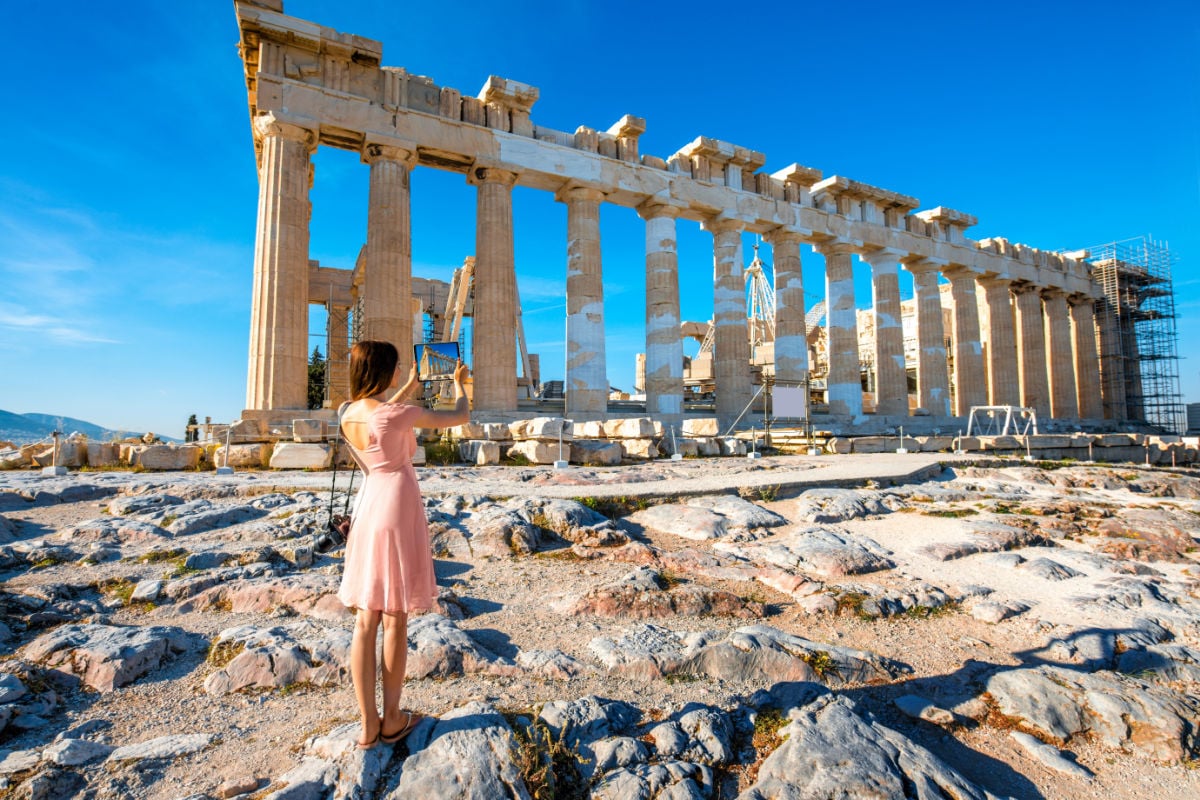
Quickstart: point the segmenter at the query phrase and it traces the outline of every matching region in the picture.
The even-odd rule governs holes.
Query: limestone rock
[[[144,516],[156,513],[160,516],[171,512],[162,510],[169,507],[178,506],[185,502],[182,498],[174,495],[162,493],[149,493],[114,498],[108,502],[106,507],[109,515],[122,516],[128,515],[139,516]]]
[[[539,417],[531,419],[510,423],[509,428],[511,438],[519,443],[524,440],[551,441],[556,443],[561,439],[566,445],[573,437],[573,430],[571,426],[566,426],[562,417]]]
[[[108,516],[85,521],[56,534],[54,538],[77,544],[88,543],[100,543],[118,546],[133,543],[159,543],[171,536],[169,532],[157,525],[142,520]]]
[[[689,584],[669,588],[659,572],[649,567],[642,567],[613,583],[593,589],[571,606],[569,613],[638,619],[683,615],[690,616],[727,616],[748,619],[762,618],[764,611],[762,603],[745,600],[729,592],[709,589]]]
[[[1095,532],[1106,539],[1099,549],[1117,557],[1146,561],[1184,562],[1190,560],[1189,554],[1195,550],[1200,540],[1200,519],[1194,515],[1162,508],[1124,509],[1121,514],[1101,521],[1095,526]]]
[[[551,464],[556,460],[565,460],[570,452],[570,443],[564,438],[561,449],[561,459],[560,458],[560,447],[557,441],[552,442],[535,440],[525,440],[517,441],[511,448],[509,452],[523,457],[533,464]]]
[[[130,458],[130,466],[137,467],[147,470],[183,470],[194,469],[198,466],[202,453],[202,448],[195,445],[143,445],[132,448]]]
[[[559,650],[524,650],[519,652],[515,660],[517,665],[531,673],[552,679],[567,680],[593,671],[592,667],[575,659]]]
[[[654,741],[656,753],[660,759],[674,759],[687,762],[715,766],[725,765],[734,760],[733,729],[727,715],[708,708],[697,708],[682,714],[677,719],[664,722],[651,728],[648,734]]]
[[[619,446],[624,460],[649,460],[657,458],[660,454],[657,447],[651,439],[620,439]]]
[[[588,546],[610,546],[624,544],[629,541],[628,536],[611,520],[574,500],[551,498],[528,498],[515,498],[507,503],[506,507],[512,509],[533,524],[573,543]]]
[[[1091,673],[1056,666],[1042,665],[1033,668],[1001,669],[986,680],[986,688],[1000,712],[1021,722],[1026,728],[1058,742],[1068,742],[1077,735],[1088,733],[1108,747],[1130,750],[1142,756],[1163,761],[1177,761],[1190,755],[1197,744],[1195,722],[1200,715],[1200,702],[1197,698],[1156,688],[1141,680],[1104,671]]]
[[[470,532],[470,547],[476,557],[483,556],[501,557],[528,556],[537,550],[541,541],[538,528],[518,512],[496,507],[492,507],[468,519],[464,524]]]
[[[715,549],[736,554],[751,561],[828,577],[843,577],[849,575],[870,573],[894,568],[895,564],[889,557],[888,551],[869,538],[831,529],[812,527],[788,532],[785,536],[745,543],[716,543]]]
[[[725,536],[729,533],[725,517],[711,510],[680,504],[663,504],[644,509],[626,517],[624,522],[689,539],[701,541]]]
[[[459,447],[460,458],[465,462],[479,466],[495,465],[500,463],[500,448],[498,443],[485,440],[471,440],[460,442]]]
[[[738,796],[738,800],[814,800],[818,798],[932,798],[954,797],[963,800],[994,800],[993,795],[974,785],[931,753],[900,734],[879,724],[865,721],[854,712],[851,702],[846,697],[824,696],[791,714],[791,722],[779,732],[785,741],[761,763],[755,784]]]
[[[177,609],[182,614],[212,608],[223,608],[235,613],[265,613],[274,609],[288,609],[298,614],[329,621],[342,621],[349,613],[336,596],[340,580],[338,576],[309,572],[279,577],[265,577],[258,579],[231,577],[245,573],[238,568],[225,574],[203,579],[194,585],[202,587],[191,593],[186,589],[168,583],[163,590],[164,595],[177,599],[188,597],[192,599],[180,603]]]
[[[834,523],[852,519],[888,514],[901,504],[897,499],[878,491],[830,488],[832,489],[810,489],[802,493],[796,500],[794,506],[794,517],[811,523]]]
[[[720,447],[720,454],[726,456],[744,456],[748,451],[747,443],[742,440],[734,437],[722,437],[717,440]]]
[[[572,432],[574,440],[585,439],[603,439],[606,437],[605,428],[605,423],[601,421],[574,422]]]
[[[259,468],[266,467],[269,461],[271,452],[271,445],[264,443],[251,443],[247,444],[231,444],[227,449],[223,444],[214,451],[213,463],[218,466],[228,466],[232,468]]]
[[[1027,546],[1052,545],[1039,533],[1000,523],[987,521],[971,522],[968,527],[969,533],[962,539],[956,541],[936,543],[923,548],[924,553],[935,559],[944,561],[957,559],[983,552],[998,552]]]
[[[62,626],[42,635],[25,647],[24,657],[58,671],[77,676],[88,686],[98,691],[106,692],[130,683],[160,667],[167,660],[189,648],[190,636],[180,629],[162,626],[120,627],[91,624],[75,624]]]
[[[1029,610],[1030,606],[1022,602],[1009,600],[1004,602],[986,600],[973,605],[970,612],[974,618],[988,623],[995,624],[1012,617],[1017,616]]]
[[[120,462],[120,454],[119,447],[116,443],[88,442],[86,446],[86,462],[91,467],[108,467],[117,466]]]
[[[447,713],[434,723],[424,743],[414,741],[414,754],[405,760],[400,779],[388,798],[443,798],[447,800],[487,800],[491,798],[512,798],[516,800],[530,800],[530,796],[511,755],[516,746],[515,737],[504,717],[489,704],[476,701]]]
[[[950,712],[937,706],[925,698],[916,695],[908,694],[897,698],[893,701],[895,706],[908,716],[941,726],[948,726],[955,723],[954,715]]]
[[[711,768],[703,765],[677,761],[667,761],[654,764],[638,764],[608,772],[590,793],[591,800],[655,800],[659,798],[675,800],[708,800],[713,797],[714,775]]]
[[[1010,737],[1016,741],[1028,754],[1046,766],[1070,776],[1087,780],[1091,780],[1093,776],[1089,770],[1075,762],[1065,758],[1059,750],[1038,740],[1029,734],[1019,731],[1010,731]]]
[[[411,679],[454,676],[479,673],[514,676],[522,674],[523,670],[509,659],[497,655],[475,641],[452,621],[436,613],[428,613],[410,620],[408,628],[409,649],[406,674]]]
[[[653,423],[649,417],[614,419],[606,420],[603,424],[605,436],[610,439],[652,439],[655,435],[655,429]]]
[[[324,441],[327,433],[327,425],[325,421],[320,419],[295,419],[292,423],[293,441],[297,443],[320,443]]]
[[[667,675],[707,675],[720,679],[770,683],[795,680],[821,682],[833,685],[886,681],[911,670],[906,666],[871,653],[812,642],[765,625],[752,625],[729,632],[679,633],[654,625],[642,624],[628,629],[618,638],[599,637],[589,642],[589,648],[610,672],[637,678],[657,678]]]
[[[1039,557],[1021,564],[1018,568],[1049,581],[1060,581],[1078,577],[1084,574],[1072,568],[1045,557]]]
[[[42,758],[62,766],[77,766],[108,757],[115,748],[109,745],[83,739],[67,738],[56,742],[42,751]]]
[[[322,470],[329,469],[332,462],[332,448],[324,444],[285,442],[280,442],[273,448],[269,463],[269,467],[273,469],[299,469]]]
[[[716,418],[690,418],[684,420],[682,424],[682,431],[685,437],[714,437],[720,435],[720,430],[718,422]]]
[[[214,742],[217,738],[214,734],[197,733],[193,734],[182,734],[160,737],[136,744],[116,748],[108,756],[107,762],[137,761],[149,759],[172,759],[202,750]]]
[[[601,440],[586,440],[576,439],[571,443],[569,460],[573,463],[594,466],[611,466],[620,464],[623,456],[623,447],[621,443]]]
[[[308,619],[297,623],[268,629],[243,626],[223,630],[213,643],[213,652],[241,650],[234,658],[204,681],[205,691],[212,696],[250,688],[273,689],[302,684],[321,686],[338,685],[346,678],[352,632],[341,628],[331,629],[320,626]]]

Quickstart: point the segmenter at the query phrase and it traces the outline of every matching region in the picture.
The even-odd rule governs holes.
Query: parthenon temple
[[[419,167],[458,172],[475,189],[473,411],[484,416],[519,412],[512,193],[515,185],[549,192],[567,207],[567,240],[562,243],[566,298],[565,416],[577,419],[604,419],[608,404],[599,212],[603,202],[635,209],[645,223],[645,403],[648,416],[676,420],[685,412],[677,223],[696,222],[712,234],[712,374],[717,418],[731,424],[752,401],[756,380],[747,333],[744,233],[757,233],[771,247],[775,289],[773,375],[779,385],[804,385],[811,369],[800,248],[810,244],[825,260],[824,296],[825,338],[824,412],[851,427],[873,413],[902,423],[913,413],[934,418],[964,417],[974,405],[1034,407],[1040,418],[1082,424],[1123,417],[1125,406],[1108,401],[1125,377],[1101,372],[1121,337],[1096,312],[1104,291],[1083,251],[1061,254],[993,238],[970,239],[975,216],[941,206],[920,210],[917,198],[795,163],[768,173],[763,152],[700,136],[665,158],[638,150],[646,120],[627,114],[604,130],[581,126],[571,133],[541,127],[531,117],[539,89],[492,75],[475,97],[384,63],[381,43],[285,15],[282,0],[237,0],[236,8],[260,184],[245,415],[280,419],[305,408],[309,303],[360,304],[360,336],[390,340],[410,359],[415,336],[410,211],[410,173]],[[369,167],[369,205],[363,256],[353,274],[309,264],[311,157],[320,145],[356,151]],[[865,408],[853,266],[855,255],[871,269],[872,402]],[[911,399],[902,326],[900,271],[911,275],[916,336],[915,390]]]

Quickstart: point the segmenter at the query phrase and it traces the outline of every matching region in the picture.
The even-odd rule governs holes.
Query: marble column
[[[776,383],[787,386],[804,386],[809,372],[807,336],[800,247],[801,239],[798,233],[781,228],[767,234],[766,238],[772,247],[776,301],[774,355]]]
[[[1072,339],[1069,317],[1065,295],[1060,290],[1044,290],[1042,294],[1045,316],[1045,338],[1047,351],[1050,407],[1051,417],[1055,419],[1076,419],[1079,415],[1072,347]]]
[[[638,211],[646,223],[646,258],[645,267],[646,301],[645,322],[646,326],[645,389],[648,414],[669,424],[678,424],[682,418],[683,388],[683,350],[680,329],[680,307],[676,223],[677,209],[667,205],[652,203],[639,207]]]
[[[1073,295],[1070,299],[1069,313],[1072,337],[1072,350],[1079,416],[1084,419],[1099,419],[1103,417],[1103,408],[1101,402],[1100,373],[1096,333],[1095,302],[1090,298]]]
[[[918,403],[933,416],[948,416],[950,412],[950,399],[948,366],[941,298],[938,281],[939,270],[937,266],[923,260],[917,260],[904,264],[913,277],[917,311],[918,356],[917,369]]]
[[[325,407],[336,409],[344,402],[349,400],[349,335],[348,324],[350,308],[345,306],[327,306],[327,382]]]
[[[875,325],[875,382],[877,414],[908,416],[907,374],[905,364],[898,274],[900,251],[884,249],[868,252],[862,258],[872,269],[873,309]]]
[[[308,313],[308,278],[311,164],[310,157],[317,144],[316,130],[269,113],[255,118],[254,129],[261,141],[260,184],[253,281],[246,406],[247,410],[303,409],[307,407]]]
[[[477,187],[476,244],[473,326],[473,408],[482,411],[515,411],[517,406],[516,375],[516,341],[514,300],[516,288],[512,223],[512,189],[517,177],[515,173],[484,167],[475,167],[468,172],[468,181]]]
[[[858,417],[862,415],[862,396],[852,262],[853,248],[847,243],[820,244],[817,249],[825,258],[828,373],[826,395],[830,413]]]
[[[1040,417],[1047,418],[1050,414],[1049,391],[1044,326],[1040,293],[1036,286],[1026,285],[1014,290],[1017,332],[1018,370],[1022,406],[1034,408]]]
[[[986,368],[988,383],[988,402],[992,405],[1021,405],[1017,360],[1017,354],[1011,295],[1011,280],[997,277],[978,279],[977,284],[983,291],[985,303],[988,311],[987,350]]]
[[[413,358],[414,338],[411,311],[411,253],[410,172],[417,159],[415,146],[405,147],[368,140],[362,151],[362,161],[370,165],[370,182],[363,292],[363,338],[391,342],[399,352],[402,373],[406,375]]]
[[[731,425],[751,400],[750,352],[747,323],[743,258],[741,236],[744,227],[739,220],[717,219],[705,224],[714,236],[714,270],[713,274],[714,308],[713,315],[714,335],[713,372],[716,394],[716,413],[722,432]]]
[[[976,274],[962,268],[944,271],[950,281],[953,304],[952,325],[952,342],[954,358],[954,413],[958,416],[967,416],[972,406],[986,405],[987,389],[983,363],[976,291]]]
[[[567,305],[565,382],[565,416],[578,419],[602,419],[606,413],[609,389],[606,371],[602,262],[600,240],[599,209],[605,194],[595,189],[569,185],[559,193],[558,199],[567,204],[567,261],[566,294]]]

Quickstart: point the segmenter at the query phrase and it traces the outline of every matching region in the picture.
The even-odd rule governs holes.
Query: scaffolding
[[[1166,243],[1155,242],[1147,236],[1087,248],[1094,276],[1102,286],[1104,296],[1096,303],[1096,317],[1100,335],[1100,365],[1105,417],[1117,420],[1141,421],[1168,433],[1184,433],[1185,417],[1179,381],[1174,297],[1171,277],[1172,257]]]

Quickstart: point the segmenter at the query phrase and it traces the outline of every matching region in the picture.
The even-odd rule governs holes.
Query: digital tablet
[[[418,368],[418,379],[424,381],[444,379],[451,378],[460,356],[459,346],[457,342],[420,343],[414,346],[414,358]]]

